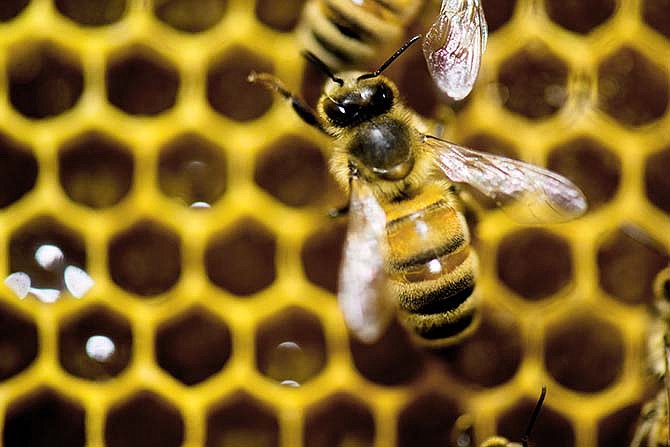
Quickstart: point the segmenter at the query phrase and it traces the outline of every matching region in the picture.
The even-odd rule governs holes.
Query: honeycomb
[[[455,420],[465,412],[473,416],[476,442],[495,433],[519,440],[543,383],[550,391],[531,438],[539,447],[627,447],[642,402],[653,392],[643,370],[643,344],[653,277],[668,261],[670,222],[669,4],[667,0],[482,0],[492,34],[474,94],[460,104],[446,104],[432,87],[418,48],[413,48],[388,70],[409,104],[421,114],[443,120],[453,141],[538,163],[569,177],[583,189],[591,205],[587,216],[568,224],[526,227],[485,206],[472,215],[480,258],[484,322],[470,340],[446,352],[428,352],[413,346],[397,322],[377,344],[363,345],[348,336],[333,295],[347,221],[326,219],[325,210],[345,202],[327,173],[328,140],[299,121],[281,100],[244,80],[250,70],[273,72],[313,104],[324,79],[301,59],[294,31],[303,0],[4,0],[0,5],[0,256],[3,277],[13,276],[28,296],[20,300],[16,287],[0,286],[0,416],[4,447],[27,446],[447,446]],[[432,1],[408,33],[424,30],[437,5]]]

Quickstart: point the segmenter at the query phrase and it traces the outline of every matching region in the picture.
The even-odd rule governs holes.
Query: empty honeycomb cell
[[[26,7],[29,4],[29,0],[4,0],[0,5],[0,21],[8,21],[12,19],[22,12]]]
[[[666,37],[670,38],[670,0],[643,0],[643,17],[645,22],[651,27]]]
[[[227,163],[223,149],[212,142],[194,133],[186,133],[170,141],[161,148],[158,176],[160,190],[167,196],[176,198],[186,205],[191,206],[202,204],[212,205],[219,200],[226,190],[227,174]]]
[[[652,204],[664,211],[670,214],[670,179],[667,168],[670,164],[670,145],[668,147],[650,156],[645,163],[645,189],[647,197]]]
[[[506,235],[500,243],[497,254],[497,273],[501,281],[512,290],[523,297],[530,300],[537,300],[545,298],[557,292],[567,285],[572,280],[572,254],[569,244],[561,237],[542,229],[527,228]]]
[[[613,14],[617,5],[615,0],[545,0],[545,8],[551,20],[568,30],[576,33],[583,34],[589,33],[593,29],[608,20]]]
[[[622,335],[618,328],[606,321],[589,314],[578,314],[573,312],[563,320],[547,328],[547,338],[545,342],[545,366],[550,375],[560,384],[575,391],[586,393],[602,391],[614,383],[620,375],[623,366],[624,352]]]
[[[35,157],[31,152],[31,148],[20,143],[1,133],[0,134],[0,209],[8,206],[19,200],[34,187],[38,172],[38,166]]]
[[[598,97],[599,107],[609,115],[624,125],[635,126],[643,125],[658,119],[664,114],[668,107],[669,91],[667,72],[664,68],[649,60],[633,48],[624,47],[619,49],[600,63],[598,71]]]
[[[641,404],[637,403],[623,407],[604,417],[599,421],[597,430],[598,436],[598,442],[597,447],[629,447],[631,443],[638,418],[640,414]]]
[[[337,290],[338,275],[347,226],[345,220],[341,220],[336,222],[326,224],[314,233],[307,237],[301,250],[301,257],[305,274],[309,281],[333,293]]]
[[[207,413],[206,447],[233,447],[242,446],[265,447],[279,447],[279,423],[273,409],[242,392],[236,392],[211,408]]]
[[[178,30],[191,33],[195,33],[205,31],[215,26],[224,17],[227,7],[228,0],[154,0],[154,13],[159,20]]]
[[[547,165],[549,169],[563,175],[575,183],[585,194],[589,207],[589,211],[593,211],[612,199],[618,190],[621,176],[621,161],[615,153],[600,143],[588,137],[581,137],[560,145],[552,149],[549,155]]]
[[[118,21],[123,17],[127,7],[126,0],[54,0],[55,7],[62,15],[81,25],[94,27],[108,25]]]
[[[498,85],[500,98],[507,109],[530,119],[539,119],[547,117],[557,112],[563,105],[567,97],[567,66],[543,44],[538,42],[531,42],[522,50],[516,53],[501,64],[498,76]]]
[[[178,282],[181,272],[181,252],[179,236],[156,222],[148,221],[141,221],[113,237],[108,246],[108,269],[113,280],[117,285],[130,292],[147,297],[165,292]]]
[[[575,432],[567,417],[551,408],[550,404],[551,398],[551,388],[547,393],[547,397],[530,435],[530,445],[546,447],[575,447]],[[497,431],[499,435],[504,436],[511,440],[519,442],[525,432],[536,404],[536,399],[523,398],[502,414],[497,422]]]
[[[272,0],[256,0],[255,7],[255,14],[257,19],[262,23],[278,31],[283,32],[291,31],[297,24],[304,4],[306,0],[288,0],[278,3]]]
[[[304,447],[329,447],[352,446],[372,446],[375,435],[375,426],[372,414],[365,404],[354,397],[346,394],[341,393],[332,396],[308,408],[305,422]]]
[[[328,174],[325,159],[318,146],[302,138],[294,136],[284,136],[263,150],[256,159],[254,175],[255,182],[263,189],[283,203],[290,206],[298,207],[316,203],[324,195]]]
[[[515,147],[512,143],[497,136],[486,133],[476,133],[465,138],[461,143],[465,146],[477,150],[514,159],[519,159],[518,153]]]
[[[318,318],[310,313],[297,307],[291,307],[276,314],[261,322],[257,329],[256,342],[256,366],[262,374],[284,385],[291,386],[299,386],[314,377],[324,368],[327,358],[327,351],[325,337],[322,327]]]
[[[145,447],[149,446],[174,447],[181,446],[184,438],[184,424],[181,414],[175,407],[160,396],[150,391],[140,391],[110,409],[107,414],[104,430],[105,443],[107,447]]]
[[[133,115],[155,116],[175,106],[180,80],[177,70],[169,61],[145,46],[136,45],[125,49],[111,56],[106,67],[106,91],[109,102],[126,113]]]
[[[157,362],[161,368],[183,383],[190,386],[202,382],[222,369],[230,357],[232,350],[231,334],[225,323],[209,312],[201,308],[194,308],[162,324],[157,331],[155,341],[155,353]]]
[[[129,322],[121,315],[103,306],[95,306],[75,315],[68,320],[62,322],[58,336],[59,340],[58,349],[59,360],[63,368],[70,374],[90,380],[107,380],[119,374],[126,368],[130,361],[132,353],[132,335]]]
[[[273,102],[273,96],[271,92],[259,85],[248,83],[247,78],[250,72],[273,72],[273,62],[245,48],[238,46],[230,49],[211,64],[208,71],[207,80],[207,98],[212,108],[219,113],[233,120],[242,122],[256,119],[269,110]]]
[[[83,92],[84,80],[80,62],[70,52],[51,42],[28,42],[16,47],[10,55],[8,62],[8,80],[9,98],[13,107],[20,113],[28,118],[39,119],[48,118],[61,114],[74,107]]]
[[[85,414],[83,409],[79,404],[49,388],[41,388],[13,402],[8,408],[4,423],[3,442],[4,447],[76,447],[85,445]]]
[[[236,295],[246,296],[256,293],[269,286],[274,282],[276,275],[275,259],[276,251],[276,242],[274,234],[259,223],[249,218],[236,222],[230,229],[210,238],[205,253],[205,266],[208,277],[214,284]]]
[[[599,284],[607,293],[628,304],[653,303],[652,283],[657,273],[667,265],[670,259],[660,243],[656,241],[642,229],[636,226],[629,225],[618,229],[608,235],[600,245],[597,255],[597,263],[599,271]]]
[[[8,306],[0,303],[0,383],[5,380],[14,376],[24,370],[34,361],[37,356],[38,350],[38,334],[36,324],[26,315],[22,315]]]
[[[445,446],[452,445],[451,435],[452,429],[461,412],[457,402],[448,397],[437,392],[429,393],[416,398],[405,407],[399,414],[397,423],[398,437],[398,447],[437,446]]]
[[[121,201],[128,193],[132,186],[134,170],[134,160],[129,147],[109,136],[96,131],[90,131],[67,142],[61,147],[58,158],[59,164],[59,179],[62,187],[69,198],[76,202],[92,208],[103,208],[115,205]]]
[[[516,4],[516,0],[499,0],[495,1],[483,1],[482,5],[488,27],[490,33],[494,32],[510,20],[513,15]]]

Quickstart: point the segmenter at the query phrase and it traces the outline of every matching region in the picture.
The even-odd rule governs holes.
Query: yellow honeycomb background
[[[653,388],[643,373],[643,342],[653,275],[668,263],[670,227],[670,123],[669,102],[670,4],[665,0],[483,0],[491,35],[478,86],[464,104],[446,105],[433,90],[417,45],[389,70],[410,105],[423,114],[444,120],[451,140],[545,165],[573,179],[585,192],[592,207],[583,219],[563,225],[524,228],[487,206],[472,215],[481,263],[485,321],[471,340],[448,352],[425,352],[411,345],[398,324],[378,343],[368,347],[349,339],[332,294],[346,222],[327,220],[325,209],[344,203],[326,172],[328,141],[298,120],[283,102],[244,80],[249,70],[272,71],[313,103],[322,78],[301,59],[293,32],[302,0],[3,0],[0,7],[0,267],[3,277],[20,271],[29,275],[34,291],[21,301],[4,283],[0,292],[0,415],[3,446],[447,446],[455,419],[464,412],[472,414],[477,442],[496,432],[515,440],[520,438],[542,384],[548,386],[548,397],[532,436],[537,446],[627,446],[641,405]],[[91,276],[96,284],[79,300],[63,289],[63,266],[76,265]],[[94,335],[106,336],[116,346],[112,356],[96,360],[85,348]],[[36,249],[45,245],[60,247],[64,256],[43,268],[35,259]],[[424,30],[438,2],[432,2],[408,33]],[[44,289],[63,290],[59,299],[50,305],[35,298]]]

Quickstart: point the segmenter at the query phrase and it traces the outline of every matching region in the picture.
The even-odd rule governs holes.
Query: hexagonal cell
[[[257,19],[262,23],[280,32],[287,32],[293,30],[297,24],[304,4],[306,0],[286,0],[280,4],[272,0],[256,0],[255,7],[255,14]]]
[[[326,191],[327,173],[326,161],[318,146],[302,138],[295,136],[285,136],[272,143],[259,154],[255,163],[254,180],[262,188],[274,197],[286,205],[298,207],[316,203]]]
[[[637,403],[615,410],[615,411],[599,420],[597,429],[598,437],[597,447],[630,447],[642,405]]]
[[[347,226],[345,220],[329,223],[320,228],[306,239],[301,250],[301,257],[305,274],[309,281],[333,293],[336,293],[339,269],[341,262],[342,250],[346,234]]]
[[[212,142],[194,133],[186,133],[175,138],[162,147],[160,155],[158,178],[160,190],[167,196],[176,198],[188,206],[204,204],[210,205],[219,200],[226,190],[227,174],[227,163],[223,149]]]
[[[227,8],[228,0],[158,0],[154,2],[154,14],[159,20],[180,31],[195,33],[205,31],[215,26],[224,16]]]
[[[13,107],[20,113],[28,118],[37,119],[47,118],[61,114],[74,107],[83,92],[84,80],[81,65],[78,59],[67,50],[53,43],[46,41],[41,42],[26,42],[13,49],[8,61],[8,82],[9,98]]]
[[[463,145],[479,151],[514,159],[519,159],[519,156],[514,144],[497,136],[486,133],[476,133],[465,138],[462,142]]]
[[[617,6],[616,0],[545,0],[545,8],[551,20],[566,29],[575,33],[586,34],[609,19],[613,14]]]
[[[209,66],[207,78],[207,98],[212,108],[217,112],[233,120],[243,122],[258,118],[270,109],[273,101],[273,96],[271,92],[261,86],[252,84],[247,81],[248,74],[252,71],[261,72],[273,72],[273,65],[271,61],[243,47],[237,46],[228,50]]]
[[[589,206],[589,211],[593,211],[613,198],[618,189],[621,175],[621,163],[617,155],[599,142],[587,137],[580,137],[555,147],[551,151],[548,158],[548,169],[563,175],[572,181],[585,193]]]
[[[551,408],[546,400],[532,429],[530,440],[533,445],[545,447],[575,447],[575,432],[567,417]],[[497,433],[509,439],[519,441],[525,432],[536,404],[536,399],[523,398],[512,407],[504,412],[500,417],[497,424]]]
[[[105,444],[109,447],[144,447],[148,446],[175,447],[181,446],[184,438],[184,423],[181,415],[177,408],[160,396],[150,391],[139,391],[129,398],[114,406],[107,412],[104,431]]]
[[[10,378],[18,374],[25,369],[36,359],[39,348],[37,327],[34,322],[28,317],[16,311],[7,305],[0,303],[0,382]]]
[[[319,374],[324,367],[327,359],[327,350],[324,332],[319,319],[312,314],[298,307],[291,307],[273,315],[260,323],[257,329],[256,342],[256,367],[262,374],[286,386],[299,386]]]
[[[648,25],[666,37],[670,38],[670,1],[666,0],[643,0],[643,10],[642,12],[644,20]]]
[[[501,240],[497,254],[497,274],[501,281],[514,292],[529,300],[537,300],[549,297],[563,288],[572,280],[572,254],[569,244],[561,237],[542,229],[527,228],[508,234]]]
[[[481,3],[484,10],[485,16],[487,22],[489,33],[495,32],[512,18],[516,5],[516,0],[499,0],[495,1],[485,1]]]
[[[372,446],[375,436],[375,426],[372,414],[365,404],[355,397],[341,393],[332,396],[308,408],[306,416],[304,438],[304,447],[327,447],[352,446]]]
[[[156,222],[148,221],[141,221],[115,236],[110,242],[108,248],[108,267],[112,280],[119,286],[128,291],[145,297],[164,293],[176,284],[181,274],[181,252],[179,236],[175,234],[169,229]]]
[[[12,19],[21,13],[26,7],[29,4],[30,0],[8,0],[0,3],[0,22],[8,21]]]
[[[164,323],[158,328],[155,340],[155,350],[156,360],[159,366],[181,382],[190,386],[205,380],[222,369],[230,357],[232,349],[231,333],[223,321],[205,309],[196,307]]]
[[[1,133],[0,135],[0,208],[4,208],[12,204],[20,199],[34,187],[38,172],[38,165],[30,147],[24,145]]]
[[[665,69],[651,61],[634,49],[624,46],[600,63],[598,71],[599,82],[598,95],[599,107],[606,113],[624,125],[633,126],[640,126],[658,119],[663,116],[668,106],[669,96],[668,77]]]
[[[63,322],[59,330],[59,360],[63,368],[72,375],[92,380],[105,380],[116,376],[126,368],[130,361],[132,353],[132,336],[130,324],[123,316],[103,306],[98,305],[87,309]]]
[[[451,445],[451,432],[457,419],[461,414],[458,404],[452,399],[437,392],[433,392],[418,397],[406,406],[399,415],[397,423],[398,437],[398,447],[441,446]]]
[[[557,382],[570,389],[580,392],[589,393],[603,391],[614,383],[622,371],[624,356],[623,337],[617,327],[608,322],[593,315],[572,312],[561,321],[553,324],[547,328],[544,355],[544,360],[547,371]]]
[[[125,13],[127,5],[127,0],[53,0],[57,11],[64,16],[81,25],[94,27],[108,25],[118,21],[122,18]]]
[[[106,92],[109,102],[126,113],[133,115],[155,116],[171,108],[175,105],[180,84],[179,74],[174,66],[166,59],[153,50],[141,45],[135,45],[111,56],[106,69]]]
[[[667,175],[667,166],[670,166],[670,145],[664,149],[653,154],[645,161],[645,189],[647,197],[652,204],[664,211],[670,213],[670,176]]]
[[[254,294],[269,286],[274,282],[276,275],[275,261],[276,249],[275,235],[261,224],[250,218],[245,218],[223,232],[214,236],[209,240],[205,254],[205,266],[209,279],[216,285],[236,295],[245,296]]]
[[[567,97],[567,79],[568,69],[564,62],[551,52],[543,43],[533,42],[512,56],[500,65],[498,77],[499,94],[504,105],[508,110],[531,119],[539,119],[547,117],[557,112],[563,105]]]
[[[89,131],[65,143],[59,151],[59,179],[62,187],[69,198],[76,202],[92,208],[102,208],[116,205],[128,194],[132,185],[134,170],[134,161],[130,148],[112,137],[96,131]]]
[[[45,446],[62,447],[76,447],[85,445],[85,413],[81,405],[49,388],[42,388],[28,394],[13,402],[8,409],[4,422],[3,443],[5,447]]]
[[[670,259],[663,246],[640,228],[633,225],[628,225],[610,233],[600,246],[597,255],[597,262],[599,270],[599,284],[607,293],[628,304],[653,303],[652,283],[657,273],[667,265]]]
[[[279,423],[273,409],[260,402],[243,392],[237,392],[222,402],[212,407],[207,414],[206,447],[224,447],[242,446],[279,447]]]

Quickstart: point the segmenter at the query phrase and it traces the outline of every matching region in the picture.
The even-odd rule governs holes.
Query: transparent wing
[[[351,195],[349,207],[349,219],[348,230],[344,246],[343,259],[340,271],[338,293],[338,303],[343,313],[346,324],[358,339],[366,343],[373,343],[383,334],[393,314],[393,306],[386,289],[386,276],[384,270],[384,256],[386,249],[386,237],[385,233],[386,215],[367,184],[357,179],[353,179],[351,185]]]
[[[423,43],[423,50],[429,71],[439,88],[447,95],[455,100],[460,100],[466,97],[472,89],[478,74],[482,55],[486,48],[488,32],[483,10],[480,0],[442,0],[439,16],[427,33]]]
[[[584,196],[577,186],[562,176],[534,165],[500,156],[474,151],[434,137],[426,136],[424,144],[433,152],[435,162],[442,172],[452,181],[470,185],[492,199],[517,221],[527,223],[547,223],[568,221],[581,215],[587,210],[587,204]]]

